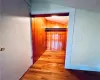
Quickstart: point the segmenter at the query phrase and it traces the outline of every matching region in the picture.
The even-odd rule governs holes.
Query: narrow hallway
[[[66,51],[67,38],[68,30],[68,17],[61,17],[57,16],[53,17],[52,16],[50,17],[38,17],[32,18],[32,38],[33,54],[33,64],[30,68],[24,75],[20,80],[100,80],[99,76],[95,75],[95,73],[83,71],[73,70],[69,70],[64,68],[65,60],[66,60],[65,57],[67,54],[65,51]],[[64,22],[66,23],[61,23]],[[52,22],[51,20],[52,18]]]
[[[70,70],[64,69],[64,59],[63,59],[65,56],[65,52],[63,51],[58,51],[60,52],[54,51],[52,51],[46,50],[42,56],[35,62],[25,74],[20,80],[100,80],[100,76],[96,74],[98,73],[94,72],[90,72],[80,71]]]
[[[21,80],[80,80],[75,76],[70,73],[70,72],[65,69],[64,68],[64,64],[65,52],[63,51],[52,51],[46,50],[43,55],[39,58],[35,64],[31,66],[31,67],[26,73]]]

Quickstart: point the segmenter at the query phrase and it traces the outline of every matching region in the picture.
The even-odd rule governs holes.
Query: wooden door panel
[[[46,49],[46,35],[45,28],[42,27],[46,25],[45,20],[43,17],[38,17],[36,18],[32,18],[32,38],[33,44],[32,42],[33,48],[33,63],[35,63],[44,52]]]
[[[66,48],[66,32],[57,32],[53,31],[55,32],[47,32],[47,49],[50,50],[65,50]]]

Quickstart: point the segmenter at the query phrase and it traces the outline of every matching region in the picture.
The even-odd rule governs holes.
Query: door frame
[[[60,13],[51,13],[47,14],[49,13],[45,14],[47,13],[43,14],[44,13],[36,14],[32,14],[34,13],[30,14],[30,17],[45,17],[53,15],[62,16],[69,16],[68,27],[68,35],[66,35],[67,39],[65,40],[67,41],[66,46],[66,54],[68,55],[65,55],[65,68],[67,69],[71,69],[72,65],[71,67],[71,58],[72,50],[73,38],[74,30],[75,16],[75,9],[73,8],[71,9],[67,9],[66,12]],[[32,26],[32,19],[31,21],[31,28]],[[32,47],[33,47],[33,46],[32,45]],[[34,56],[34,55],[33,54],[33,56]]]

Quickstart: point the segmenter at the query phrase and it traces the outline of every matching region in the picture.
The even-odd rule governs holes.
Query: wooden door
[[[47,50],[55,50],[53,51],[57,50],[55,51],[64,50],[66,49],[66,31],[61,31],[63,32],[59,31],[61,32],[57,31],[50,31],[52,32],[47,32]]]

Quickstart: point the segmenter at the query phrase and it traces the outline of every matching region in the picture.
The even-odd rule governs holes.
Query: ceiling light
[[[59,28],[59,26],[54,26],[54,28]]]

